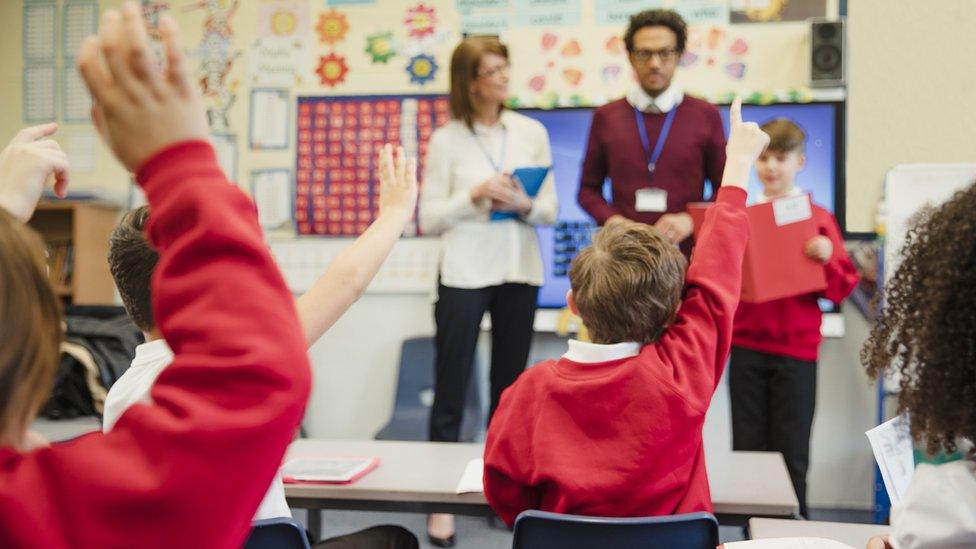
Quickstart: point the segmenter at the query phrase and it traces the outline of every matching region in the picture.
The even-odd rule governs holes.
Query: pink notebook
[[[282,479],[286,483],[346,484],[352,483],[372,471],[380,464],[379,457],[306,456],[290,458],[281,468]]]

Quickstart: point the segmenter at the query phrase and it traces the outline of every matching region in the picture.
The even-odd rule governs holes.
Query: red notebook
[[[743,284],[740,299],[745,302],[757,303],[824,290],[827,285],[822,264],[803,255],[806,242],[818,234],[809,195],[784,198],[751,206],[746,209],[750,227],[750,235],[745,254],[743,266]],[[693,203],[688,205],[687,209],[693,220],[696,238],[700,230],[710,203]]]
[[[282,480],[286,483],[350,484],[372,471],[379,465],[380,461],[378,457],[349,457],[327,456],[304,456],[291,458],[284,463],[281,468]]]

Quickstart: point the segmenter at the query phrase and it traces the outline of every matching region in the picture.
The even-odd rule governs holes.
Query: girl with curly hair
[[[941,465],[919,465],[905,499],[893,511],[894,532],[889,539],[874,538],[868,548],[976,547],[976,464],[973,443],[976,439],[976,184],[959,192],[940,208],[922,214],[908,234],[902,263],[887,286],[883,313],[862,350],[861,359],[871,377],[877,379],[894,370],[901,374],[898,411],[909,414],[913,438],[924,445],[929,453],[965,451],[966,459]]]

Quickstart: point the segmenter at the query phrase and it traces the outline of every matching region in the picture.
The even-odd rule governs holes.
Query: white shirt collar
[[[626,97],[627,101],[634,107],[643,112],[662,113],[670,112],[674,108],[678,106],[682,101],[684,96],[682,91],[676,84],[672,83],[669,87],[656,98],[652,98],[640,85],[635,85],[628,93]]]
[[[131,367],[137,367],[148,364],[153,364],[171,361],[174,355],[164,339],[159,339],[136,346],[136,354],[131,364]]]
[[[804,190],[797,186],[794,186],[787,194],[776,198],[777,199],[781,198],[785,198],[797,196],[805,194]],[[765,203],[771,200],[762,192],[760,192],[756,200],[756,204],[760,204]]]
[[[640,353],[641,344],[637,342],[625,342],[613,344],[597,344],[572,339],[568,340],[568,351],[562,357],[568,360],[579,363],[600,363],[623,359],[636,356]]]
[[[497,124],[490,126],[485,125],[474,121],[472,125],[475,131],[482,134],[507,129],[509,120],[511,113],[506,109],[502,109]]]

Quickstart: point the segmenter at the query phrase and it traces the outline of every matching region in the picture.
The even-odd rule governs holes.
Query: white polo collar
[[[637,342],[625,342],[613,344],[597,344],[572,339],[568,340],[568,350],[562,357],[573,362],[587,364],[608,362],[637,356],[640,352],[641,344]]]
[[[628,93],[626,97],[627,101],[634,107],[643,112],[662,113],[669,112],[683,101],[684,94],[676,84],[672,83],[669,87],[656,98],[652,98],[640,85],[635,85]]]
[[[798,186],[794,186],[787,194],[776,198],[776,199],[792,197],[799,196],[806,192]],[[761,191],[756,198],[756,204],[760,204],[772,201]]]

